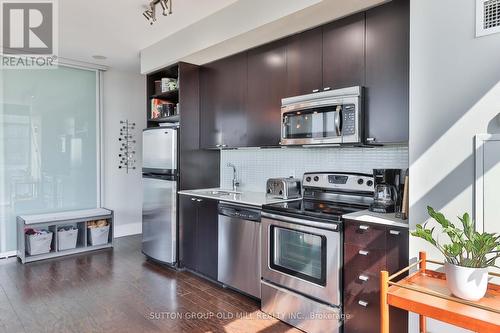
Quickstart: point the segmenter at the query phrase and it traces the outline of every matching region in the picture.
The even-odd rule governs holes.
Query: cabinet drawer
[[[344,308],[344,312],[346,316],[346,320],[344,324],[344,333],[373,333],[379,331],[380,323],[379,314],[380,310],[379,301],[377,295],[363,294],[358,295],[345,295],[346,301]]]
[[[374,249],[385,249],[386,237],[386,231],[384,227],[380,227],[367,224],[347,222],[345,228],[345,243],[348,244],[358,245],[363,247],[367,250]]]
[[[378,273],[382,270],[386,268],[386,254],[385,250],[379,249],[367,249],[363,246],[345,243],[344,248],[344,270],[348,271],[353,270],[360,271],[364,271],[372,273]]]
[[[345,287],[344,292],[353,296],[367,294],[375,294],[379,295],[380,287],[380,278],[376,274],[372,274],[363,272],[350,272],[345,275]]]

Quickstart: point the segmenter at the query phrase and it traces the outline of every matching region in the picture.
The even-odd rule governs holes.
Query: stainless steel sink
[[[203,192],[203,194],[211,196],[215,196],[219,197],[226,196],[235,195],[239,195],[243,193],[241,192],[235,191],[217,190],[212,190],[214,191],[209,191]]]

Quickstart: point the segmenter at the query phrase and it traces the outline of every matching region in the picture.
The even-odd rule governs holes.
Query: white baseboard
[[[127,236],[141,234],[142,232],[142,223],[132,223],[128,224],[120,225],[115,225],[114,232],[114,238],[124,237]]]
[[[5,259],[11,257],[13,257],[17,256],[17,251],[6,251],[8,252],[4,252],[0,253],[0,259]]]

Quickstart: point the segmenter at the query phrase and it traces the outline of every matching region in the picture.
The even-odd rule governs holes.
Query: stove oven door
[[[338,224],[313,221],[266,213],[262,212],[262,275],[264,280],[289,289],[331,305],[339,306],[341,302],[340,282],[341,270],[341,235]]]

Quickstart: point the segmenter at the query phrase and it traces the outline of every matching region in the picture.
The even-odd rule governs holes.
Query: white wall
[[[142,233],[142,181],[141,177],[142,155],[142,129],[146,127],[145,111],[146,101],[146,92],[145,77],[139,74],[111,70],[104,72],[103,103],[103,154],[104,158],[103,183],[103,206],[115,211],[115,236],[119,237],[127,235]],[[128,174],[122,169],[118,169],[118,157],[120,145],[119,139],[120,121],[127,119],[137,124],[134,134],[137,141],[136,145],[137,157],[136,170],[131,170]]]
[[[475,39],[475,0],[411,0],[411,23],[410,128],[409,154],[410,160],[410,222],[412,227],[427,220],[426,206],[430,205],[442,211],[451,218],[466,211],[473,213],[474,156],[473,138],[476,133],[500,133],[500,128],[494,119],[500,111],[500,34]],[[430,258],[443,259],[434,249],[419,240],[410,238],[410,257],[415,258],[420,250],[427,250]],[[428,332],[463,332],[457,328],[431,322]],[[411,333],[417,332],[415,317],[412,315]]]
[[[266,181],[270,178],[293,176],[302,179],[304,172],[326,171],[343,172],[341,171],[372,173],[374,168],[395,168],[404,169],[408,168],[408,146],[389,146],[373,148],[306,148],[225,150],[221,151],[220,178],[222,188],[231,188],[233,173],[231,168],[227,167],[227,162],[236,165],[238,179],[243,190],[259,192],[265,191]]]

